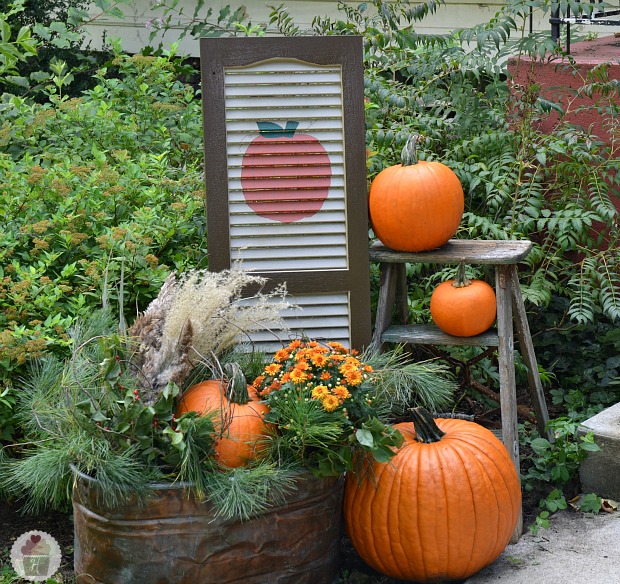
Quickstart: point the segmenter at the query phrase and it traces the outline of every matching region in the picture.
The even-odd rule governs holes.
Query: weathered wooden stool
[[[546,428],[548,413],[518,278],[516,264],[527,256],[533,244],[529,241],[493,240],[494,241],[453,239],[441,248],[429,251],[413,253],[394,251],[377,242],[370,247],[370,259],[381,263],[381,280],[375,325],[371,346],[379,350],[384,343],[497,347],[498,353],[502,431],[502,440],[509,452],[518,473],[520,472],[517,424],[517,408],[514,360],[513,318],[523,359],[527,367],[530,393],[540,434],[551,440],[552,436]],[[446,334],[434,325],[426,324],[406,325],[408,313],[405,263],[456,264],[462,262],[472,264],[487,264],[495,266],[497,310],[497,327],[474,337],[456,337]],[[393,308],[402,324],[392,324]],[[518,538],[523,530],[521,521],[514,536]]]

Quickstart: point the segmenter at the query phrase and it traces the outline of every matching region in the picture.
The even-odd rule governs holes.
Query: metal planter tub
[[[285,505],[270,508],[264,515],[245,522],[216,518],[211,506],[196,499],[187,484],[153,485],[153,496],[144,504],[128,504],[110,508],[100,504],[97,480],[77,472],[73,495],[75,541],[74,562],[76,581],[83,584],[187,583],[196,584],[330,584],[338,576],[343,478],[318,479],[310,474],[301,474],[296,482],[297,489],[290,494]]]

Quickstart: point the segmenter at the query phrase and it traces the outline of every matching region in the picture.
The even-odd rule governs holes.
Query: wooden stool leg
[[[541,436],[547,438],[550,442],[554,441],[553,433],[546,427],[549,419],[545,397],[539,372],[525,307],[519,283],[517,269],[515,265],[510,266],[512,286],[513,306],[517,336],[519,341],[519,347],[528,372],[528,383],[530,390],[530,395],[536,416],[537,427]]]
[[[409,320],[408,290],[407,285],[406,268],[406,264],[397,264],[397,269],[395,277],[396,281],[395,306],[396,312],[396,318],[398,323],[403,325],[408,324]]]
[[[381,335],[390,325],[392,320],[392,314],[395,298],[398,269],[401,264],[389,263],[380,263],[380,284],[374,331],[371,342],[371,349],[380,352],[382,348]]]
[[[509,266],[505,265],[496,265],[496,274],[497,322],[499,340],[498,351],[500,390],[500,404],[503,442],[513,460],[518,476],[520,476],[520,470],[517,417],[516,385],[514,363],[514,345],[512,321],[512,290]],[[511,541],[518,541],[523,531],[523,519],[521,515]]]

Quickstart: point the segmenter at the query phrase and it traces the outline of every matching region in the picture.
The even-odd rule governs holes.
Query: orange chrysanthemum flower
[[[335,351],[339,351],[343,352],[348,353],[348,351],[341,343],[334,341],[332,342],[328,342],[327,345],[333,349]]]
[[[340,404],[338,399],[335,395],[329,394],[324,397],[322,401],[322,405],[325,411],[330,412],[334,411]]]
[[[256,378],[253,383],[253,387],[259,388],[265,380],[265,376],[263,375]]]
[[[338,386],[334,387],[332,391],[334,395],[338,397],[341,403],[345,400],[351,396],[351,395],[347,388],[342,385],[336,385]]]
[[[303,371],[299,369],[294,369],[294,370],[290,372],[290,380],[294,383],[298,384],[304,382],[307,378],[307,374]]]
[[[331,375],[330,372],[326,371],[323,371],[320,376],[320,379],[324,381],[331,379]]]
[[[307,361],[303,360],[300,360],[295,364],[294,369],[300,370],[301,371],[305,371],[309,369],[310,367]]]
[[[345,376],[351,373],[352,372],[357,371],[357,368],[355,364],[348,362],[343,363],[339,368],[339,372]]]
[[[325,396],[329,395],[329,389],[324,385],[318,385],[312,390],[311,397],[314,399],[322,400]]]
[[[363,378],[361,372],[357,370],[354,370],[344,374],[346,379],[347,383],[354,386],[361,384]]]
[[[311,361],[313,365],[317,367],[321,367],[325,366],[328,362],[329,360],[327,356],[323,354],[319,353],[314,353],[311,358]]]
[[[294,357],[296,361],[303,360],[310,358],[312,352],[311,350],[306,348],[303,348],[298,350]]]
[[[286,361],[289,357],[291,352],[287,349],[279,349],[275,354],[273,359],[276,361],[281,362]]]
[[[276,375],[281,369],[282,365],[277,363],[273,363],[265,367],[264,372],[269,375],[272,376]]]

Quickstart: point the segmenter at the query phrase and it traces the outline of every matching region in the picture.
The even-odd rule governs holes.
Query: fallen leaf
[[[601,510],[606,512],[609,513],[613,513],[618,510],[618,502],[611,499],[607,499],[603,498],[602,500],[601,498]]]

